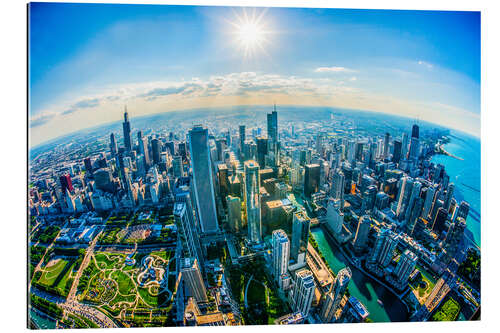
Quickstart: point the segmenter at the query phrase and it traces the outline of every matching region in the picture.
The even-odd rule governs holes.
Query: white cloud
[[[426,67],[429,69],[433,68],[433,65],[429,63],[422,60],[420,60],[419,59],[418,64]]]
[[[314,72],[321,73],[330,73],[349,72],[355,72],[354,70],[343,67],[334,66],[332,67],[320,67],[316,68]]]

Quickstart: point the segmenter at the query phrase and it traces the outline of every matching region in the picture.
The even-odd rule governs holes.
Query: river
[[[43,316],[39,314],[36,310],[30,308],[29,311],[29,315],[31,320],[36,324],[38,328],[43,329],[55,329],[56,327],[56,322],[46,316]]]
[[[455,184],[454,196],[458,204],[463,200],[468,202],[471,208],[467,219],[467,229],[466,236],[471,240],[479,247],[481,246],[481,229],[480,227],[481,219],[481,146],[480,139],[457,131],[452,131],[450,137],[451,141],[442,147],[448,152],[464,160],[460,160],[446,155],[434,155],[431,160],[434,163],[438,163],[444,165],[446,173],[450,176],[450,181]]]
[[[320,250],[333,271],[336,273],[344,267],[349,266],[352,272],[352,278],[348,286],[351,295],[357,298],[367,309],[370,313],[369,318],[376,322],[387,322],[408,321],[408,313],[405,305],[395,296],[383,286],[378,283],[353,266],[346,259],[333,242],[329,241],[328,237],[320,227],[316,227],[311,229],[314,238],[318,244]],[[379,298],[385,306],[379,305],[377,301]]]

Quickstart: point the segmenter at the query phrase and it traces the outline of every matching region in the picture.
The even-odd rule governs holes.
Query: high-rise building
[[[92,174],[93,169],[92,168],[92,164],[91,159],[92,158],[88,157],[84,159],[84,165],[87,173]]]
[[[334,234],[339,235],[342,233],[344,218],[344,214],[341,209],[341,205],[340,200],[336,199],[330,198],[327,205],[327,213],[326,218],[327,224],[331,230]]]
[[[298,312],[300,311],[304,317],[308,316],[314,296],[315,292],[315,286],[313,274],[308,269],[304,269],[296,272],[295,284],[293,289],[292,300],[292,307],[293,311]]]
[[[173,215],[179,232],[179,239],[182,251],[182,257],[191,257],[197,259],[199,263],[204,264],[203,256],[197,230],[196,229],[196,223],[192,207],[188,188],[187,188],[176,195],[176,202],[174,205]]]
[[[199,267],[198,262],[195,258],[185,258],[181,260],[181,272],[183,281],[185,282],[189,290],[190,296],[194,297],[197,302],[207,302],[208,300],[206,289]]]
[[[141,131],[139,131],[138,134],[138,141],[139,149],[140,153],[144,156],[144,161],[146,170],[150,167],[151,163],[150,157],[149,156],[148,141],[147,137],[143,137]]]
[[[189,143],[193,177],[193,187],[195,195],[196,208],[200,222],[201,230],[203,233],[219,231],[215,202],[214,187],[213,173],[211,169],[211,165],[208,141],[208,130],[199,125],[189,131]]]
[[[420,139],[419,138],[419,126],[416,124],[415,123],[412,127],[412,133],[411,137],[414,138]]]
[[[423,219],[428,219],[431,212],[432,212],[432,208],[435,200],[436,188],[432,186],[428,187],[425,198],[424,206],[422,214]]]
[[[130,123],[129,121],[128,114],[126,106],[125,105],[124,120],[123,125],[123,129],[124,143],[126,151],[129,152],[132,150],[131,135]]]
[[[384,138],[384,151],[383,155],[384,159],[388,157],[389,155],[389,147],[390,135],[387,131]]]
[[[243,160],[244,158],[245,145],[246,137],[245,129],[246,129],[245,125],[240,125],[239,128],[239,136],[240,142],[239,146],[240,152],[240,159]]]
[[[172,164],[173,170],[173,174],[175,178],[179,178],[184,176],[183,165],[182,157],[177,155],[173,157]]]
[[[273,113],[267,114],[267,134],[272,144],[275,144],[278,140],[278,123],[277,116],[276,105],[274,105],[274,108],[272,112]]]
[[[68,192],[73,192],[73,188],[71,178],[69,174],[64,174],[66,175],[62,175],[59,177],[61,188],[61,192],[62,190],[63,195],[66,195],[66,190],[70,191]]]
[[[444,208],[449,211],[451,204],[452,198],[453,200],[453,195],[455,187],[454,183],[450,183],[447,188],[446,195],[444,203]]]
[[[413,202],[413,206],[408,208],[412,210],[411,211],[409,218],[406,224],[406,231],[408,235],[412,235],[415,229],[416,224],[418,220],[421,215],[423,204],[423,199],[419,197]]]
[[[347,267],[340,270],[337,275],[335,281],[332,285],[331,289],[326,295],[321,308],[320,313],[320,317],[323,323],[331,323],[334,319],[337,311],[339,307],[341,301],[347,289],[348,284],[352,276],[351,269]]]
[[[319,164],[309,164],[305,166],[304,190],[304,194],[306,198],[310,198],[312,194],[313,194],[319,191],[320,175],[320,168]]]
[[[408,155],[408,147],[409,143],[408,139],[408,135],[405,131],[402,135],[402,142],[401,155],[402,159],[407,159]]]
[[[398,237],[395,233],[390,230],[386,228],[382,228],[379,232],[376,240],[375,245],[370,256],[367,260],[371,263],[376,263],[382,267],[386,267],[390,262],[392,260],[393,254],[398,242]]]
[[[110,148],[111,154],[112,156],[116,156],[118,152],[117,142],[116,142],[114,133],[111,133],[110,136]]]
[[[353,242],[353,246],[356,251],[363,251],[366,247],[368,243],[368,238],[371,226],[371,219],[369,215],[365,215],[360,217],[358,223],[356,232],[355,237]]]
[[[310,225],[310,220],[307,216],[305,212],[301,211],[294,212],[292,227],[292,232],[291,257],[295,262],[297,264],[304,264],[306,255],[309,237]]]
[[[393,155],[392,160],[394,163],[399,163],[401,158],[402,152],[402,142],[398,140],[394,140],[393,144],[394,146],[394,151]]]
[[[469,204],[465,201],[462,201],[459,205],[455,217],[455,221],[458,217],[462,217],[465,220],[467,220],[468,215],[470,208]]]
[[[290,255],[290,243],[288,238],[286,234],[283,230],[279,229],[272,232],[272,249],[273,269],[274,277],[278,281],[279,287],[283,289],[283,282],[287,274]]]
[[[460,243],[463,238],[466,227],[466,220],[461,217],[457,217],[454,223],[451,223],[446,235],[445,244],[446,249],[451,255],[455,254],[458,248]]]
[[[445,230],[446,226],[445,226],[448,216],[448,212],[444,207],[440,207],[438,210],[433,222],[432,228],[431,229],[438,233],[438,234]]]
[[[244,180],[245,178],[244,187],[244,196],[246,209],[248,233],[249,240],[254,243],[260,243],[262,240],[261,206],[260,199],[260,179],[259,166],[257,162],[253,160],[249,160],[244,163]]]
[[[111,170],[108,168],[102,168],[95,171],[93,177],[94,175],[95,184],[96,188],[101,190],[104,191],[111,192],[114,190]]]
[[[418,258],[414,253],[407,249],[401,255],[397,265],[394,271],[396,278],[398,283],[402,285],[406,284],[410,275],[414,269],[416,265]]]
[[[240,232],[242,228],[241,205],[241,201],[239,197],[228,195],[226,199],[228,214],[228,224],[230,229],[233,233]]]
[[[422,185],[419,181],[415,181],[413,184],[412,189],[405,212],[405,224],[408,224],[411,216],[415,200],[420,197],[420,193],[421,191]]]
[[[154,164],[159,164],[160,162],[160,154],[162,149],[161,145],[162,147],[161,141],[157,138],[155,138],[151,140],[151,144],[153,161]]]
[[[335,199],[336,199],[340,200],[341,208],[342,210],[344,207],[344,196],[345,182],[345,178],[343,172],[339,170],[333,175],[332,180],[332,187],[331,185],[330,195]]]
[[[265,168],[265,158],[268,153],[268,138],[260,136],[256,138],[257,150],[257,162],[258,162],[261,169]]]

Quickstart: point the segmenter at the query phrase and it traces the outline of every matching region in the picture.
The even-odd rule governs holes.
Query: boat
[[[377,303],[381,306],[384,307],[384,305],[382,301],[383,300],[377,299]]]

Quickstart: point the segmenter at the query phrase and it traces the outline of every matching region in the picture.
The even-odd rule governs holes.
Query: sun
[[[259,52],[266,53],[265,48],[269,41],[269,36],[272,32],[268,30],[264,21],[264,17],[265,11],[261,11],[258,15],[255,9],[250,14],[244,9],[240,15],[235,13],[236,19],[234,22],[229,22],[234,30],[232,33],[237,46],[243,53],[244,58],[250,58],[256,56]]]

